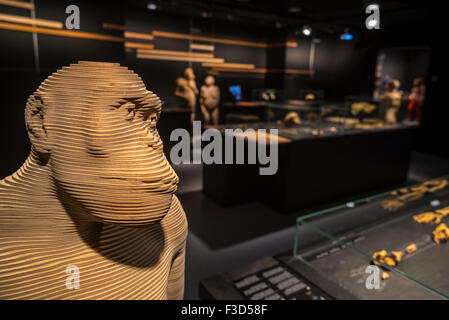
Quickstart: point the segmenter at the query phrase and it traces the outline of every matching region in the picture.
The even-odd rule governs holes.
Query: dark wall
[[[381,54],[385,54],[382,71],[382,75],[389,75],[391,78],[400,80],[401,85],[401,90],[408,92],[410,92],[414,79],[418,77],[425,79],[427,75],[430,56],[430,48],[394,48],[381,50]]]
[[[52,35],[38,34],[39,50],[41,69],[53,70],[82,60],[117,62],[123,62],[123,43],[119,42],[105,41],[54,36]],[[102,24],[105,22],[122,25],[124,21],[122,16],[123,8],[122,4],[118,1],[83,1],[61,0],[56,1],[46,0],[38,0],[36,3],[36,17],[60,21],[64,23],[68,15],[65,12],[65,8],[69,5],[74,4],[78,5],[80,12],[80,31],[118,36],[123,35],[115,30],[111,30],[103,29]]]
[[[2,80],[0,88],[0,145],[1,151],[0,179],[16,171],[28,156],[30,149],[30,143],[25,129],[24,112],[26,101],[44,79],[63,66],[83,60],[124,62],[123,43],[53,36],[41,34],[37,34],[40,68],[38,69],[34,56],[32,34],[27,32],[0,30],[0,76]],[[105,30],[101,27],[104,22],[123,24],[122,8],[120,1],[65,1],[35,0],[37,18],[60,21],[64,23],[67,16],[64,9],[71,4],[76,4],[80,7],[81,27],[80,31],[116,35],[121,33],[113,30]],[[2,13],[26,16],[30,10],[1,6]]]
[[[431,48],[429,70],[426,80],[427,97],[423,112],[423,129],[420,138],[420,148],[425,151],[449,154],[449,142],[447,138],[446,126],[449,110],[447,95],[449,67],[444,40],[439,31],[444,29],[443,22],[425,27],[394,26],[375,31],[360,30],[352,41],[340,41],[337,35],[318,35],[322,42],[317,44],[314,69],[316,73],[313,77],[303,76],[221,73],[215,79],[221,89],[223,101],[229,100],[228,85],[241,84],[244,100],[251,100],[251,89],[267,87],[283,89],[287,99],[297,98],[301,89],[324,89],[326,99],[338,101],[351,94],[369,94],[373,92],[376,57],[380,50],[393,47],[427,46]],[[32,34],[25,32],[0,30],[0,74],[1,116],[0,120],[2,160],[0,167],[0,178],[14,172],[23,162],[29,151],[29,143],[26,135],[23,115],[26,100],[37,88],[41,81],[62,66],[82,60],[111,61],[120,62],[139,74],[149,89],[157,93],[166,103],[166,107],[177,106],[173,93],[175,80],[190,63],[185,62],[159,61],[136,59],[134,52],[125,53],[123,43],[62,37],[38,34],[40,68],[38,71],[33,52]],[[307,69],[309,65],[310,38],[300,38],[264,27],[254,28],[230,22],[217,22],[205,19],[175,16],[123,7],[120,1],[103,1],[35,0],[37,17],[64,22],[67,16],[65,9],[68,4],[78,4],[81,12],[81,31],[122,36],[122,31],[102,29],[103,22],[125,25],[129,31],[149,33],[156,29],[187,34],[205,34],[264,42],[281,42],[290,37],[298,41],[298,48],[272,48],[268,49],[253,47],[215,44],[215,56],[224,58],[229,62],[253,63],[259,68]],[[156,37],[154,41],[156,49],[188,51],[188,41]],[[199,88],[208,72],[200,63],[192,63]],[[422,69],[421,58],[409,56],[406,65]],[[2,6],[2,13],[25,15],[26,10]],[[403,88],[408,88],[410,80],[416,75],[404,76]]]
[[[154,30],[159,30],[177,33],[235,38],[251,41],[260,42],[266,41],[263,30],[245,27],[225,22],[218,23],[210,20],[177,16],[133,9],[129,9],[126,14],[126,25],[129,32],[150,33]],[[166,103],[167,108],[177,106],[177,100],[174,95],[175,79],[182,75],[185,68],[192,67],[195,73],[198,89],[202,84],[209,68],[202,67],[200,62],[165,61],[137,59],[135,52],[131,51],[126,53],[126,63],[128,67],[136,71],[143,79],[149,89],[157,93]],[[266,52],[264,48],[214,43],[215,49],[214,56],[218,58],[224,58],[226,62],[247,63],[254,64],[259,68],[264,68],[266,64]],[[231,99],[227,90],[230,85],[238,84],[242,86],[243,99],[251,99],[251,88],[264,88],[264,76],[249,74],[228,74],[224,72],[215,77],[216,83],[221,89],[223,102]],[[156,37],[152,42],[156,49],[182,51],[189,51],[189,40]]]
[[[47,74],[30,71],[2,71],[0,74],[1,79],[3,79],[1,87],[0,120],[0,145],[1,149],[0,174],[0,179],[16,171],[27,158],[30,150],[30,145],[27,133],[25,127],[24,115],[25,105],[29,95],[38,88],[39,84],[46,78]]]
[[[447,96],[447,90],[449,87],[449,60],[447,57],[447,50],[442,32],[447,29],[443,19],[436,19],[431,23],[427,24],[425,28],[420,25],[406,26],[408,25],[396,25],[389,28],[384,28],[365,37],[364,45],[369,48],[379,51],[383,49],[395,47],[395,48],[426,47],[430,48],[430,56],[426,81],[426,97],[422,112],[422,129],[418,137],[418,141],[417,148],[425,152],[445,155],[449,155],[449,139],[447,139],[447,119],[449,119],[449,102]]]
[[[423,128],[418,147],[422,150],[433,153],[445,155],[449,155],[448,123],[449,115],[449,102],[448,98],[449,78],[449,63],[447,55],[447,48],[443,41],[435,44],[431,52],[429,70],[426,82],[426,100],[423,107],[422,124]]]
[[[312,77],[307,76],[286,78],[284,85],[287,99],[298,99],[300,90],[305,89],[324,90],[324,99],[335,101],[343,101],[345,96],[350,95],[372,92],[375,57],[375,52],[363,46],[357,41],[341,41],[335,36],[320,36],[320,43],[315,44],[315,58],[313,66],[315,73]],[[309,69],[309,65],[311,42],[311,38],[301,38],[297,48],[287,48],[286,61],[286,68],[301,69]]]
[[[82,60],[123,62],[123,43],[119,42],[103,41],[56,36],[43,34],[37,34],[38,49],[40,66],[41,70],[54,71],[58,68]],[[36,18],[60,21],[64,24],[68,16],[65,12],[67,5],[76,4],[80,10],[80,31],[122,36],[119,32],[112,30],[106,30],[101,27],[104,22],[123,24],[124,20],[122,15],[123,7],[119,1],[77,1],[61,0],[57,1],[45,0],[35,0]],[[0,69],[29,70],[36,70],[36,62],[34,58],[32,33],[8,30],[0,30],[0,42],[2,50],[0,50]],[[29,16],[29,10],[1,6],[1,13]]]
[[[19,168],[28,155],[30,148],[24,121],[24,108],[28,96],[34,92],[42,81],[61,67],[83,60],[118,62],[137,72],[141,77],[149,90],[156,92],[166,103],[165,107],[176,106],[176,100],[173,94],[175,79],[183,73],[184,68],[190,65],[186,62],[160,61],[136,59],[135,53],[125,53],[123,42],[117,42],[61,37],[41,34],[37,35],[38,42],[39,64],[34,60],[32,33],[7,30],[0,30],[0,78],[3,83],[0,87],[1,103],[1,114],[0,123],[1,131],[0,144],[2,151],[0,170],[0,178],[10,174]],[[37,18],[60,21],[64,23],[67,16],[64,9],[71,4],[79,5],[81,21],[81,31],[117,36],[123,36],[123,31],[103,29],[103,22],[126,26],[130,32],[150,33],[154,30],[160,30],[188,34],[192,32],[257,41],[265,41],[265,30],[237,26],[231,23],[215,23],[207,20],[165,15],[148,11],[124,7],[121,1],[67,1],[35,0]],[[215,44],[215,54],[229,62],[254,63],[258,67],[265,67],[266,60],[265,49],[261,48]],[[264,77],[259,75],[230,75],[223,73],[215,79],[222,91],[223,100],[230,99],[227,93],[228,85],[241,84],[245,100],[251,98],[251,88],[264,88]],[[157,49],[188,51],[188,41],[156,37],[154,44]],[[200,63],[192,63],[197,77],[197,84],[199,88],[206,76],[207,69],[202,67]],[[28,10],[2,6],[2,13],[28,15]]]
[[[0,70],[18,70],[16,69],[25,70],[33,70],[35,66],[32,39],[32,33],[20,32],[0,29]],[[1,7],[1,12],[5,14],[23,15],[30,11],[19,8],[4,6]]]

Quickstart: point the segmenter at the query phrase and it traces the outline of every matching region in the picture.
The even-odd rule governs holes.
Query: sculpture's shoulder
[[[18,210],[21,205],[18,200],[13,197],[17,190],[12,186],[10,186],[7,182],[8,177],[0,181],[0,221],[6,217],[10,216],[14,211]]]
[[[167,215],[163,218],[163,222],[168,221],[172,222],[176,221],[180,224],[185,225],[185,228],[187,228],[187,222],[186,215],[182,206],[179,200],[176,196],[177,195],[173,195],[173,196],[170,208],[167,213]]]
[[[167,238],[176,243],[180,244],[184,243],[187,236],[188,224],[185,212],[178,198],[174,194],[171,205],[171,206],[165,217],[162,219],[161,224],[163,228]]]

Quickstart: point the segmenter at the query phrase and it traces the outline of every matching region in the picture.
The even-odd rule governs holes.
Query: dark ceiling
[[[261,24],[282,27],[293,27],[305,24],[336,26],[345,26],[353,28],[364,27],[365,9],[368,4],[375,3],[380,4],[381,16],[381,22],[383,26],[400,25],[410,25],[424,23],[436,23],[443,19],[443,15],[449,8],[449,0],[412,0],[408,1],[392,0],[367,1],[354,0],[231,0],[145,0],[132,0],[127,2],[137,6],[146,7],[148,3],[156,3],[161,11],[174,14],[196,16],[214,20],[225,20],[251,24]]]

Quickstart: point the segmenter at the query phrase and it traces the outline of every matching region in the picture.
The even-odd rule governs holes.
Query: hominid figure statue
[[[178,177],[164,156],[162,145],[156,126],[161,110],[161,102],[157,95],[146,89],[141,79],[132,71],[113,63],[81,62],[63,68],[49,76],[27,101],[25,114],[26,124],[32,146],[30,156],[18,171],[0,181],[0,299],[182,299],[184,287],[184,264],[187,224],[183,208],[174,194],[177,187]]]

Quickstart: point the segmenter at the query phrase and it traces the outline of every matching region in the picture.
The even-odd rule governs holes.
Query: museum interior
[[[449,278],[445,275],[449,262],[449,104],[449,65],[445,37],[448,28],[443,16],[449,8],[447,1],[433,0],[279,0],[154,0],[100,1],[0,0],[1,156],[0,179],[0,299],[121,299],[258,300],[449,299]],[[80,273],[69,286],[65,280],[70,269]]]

